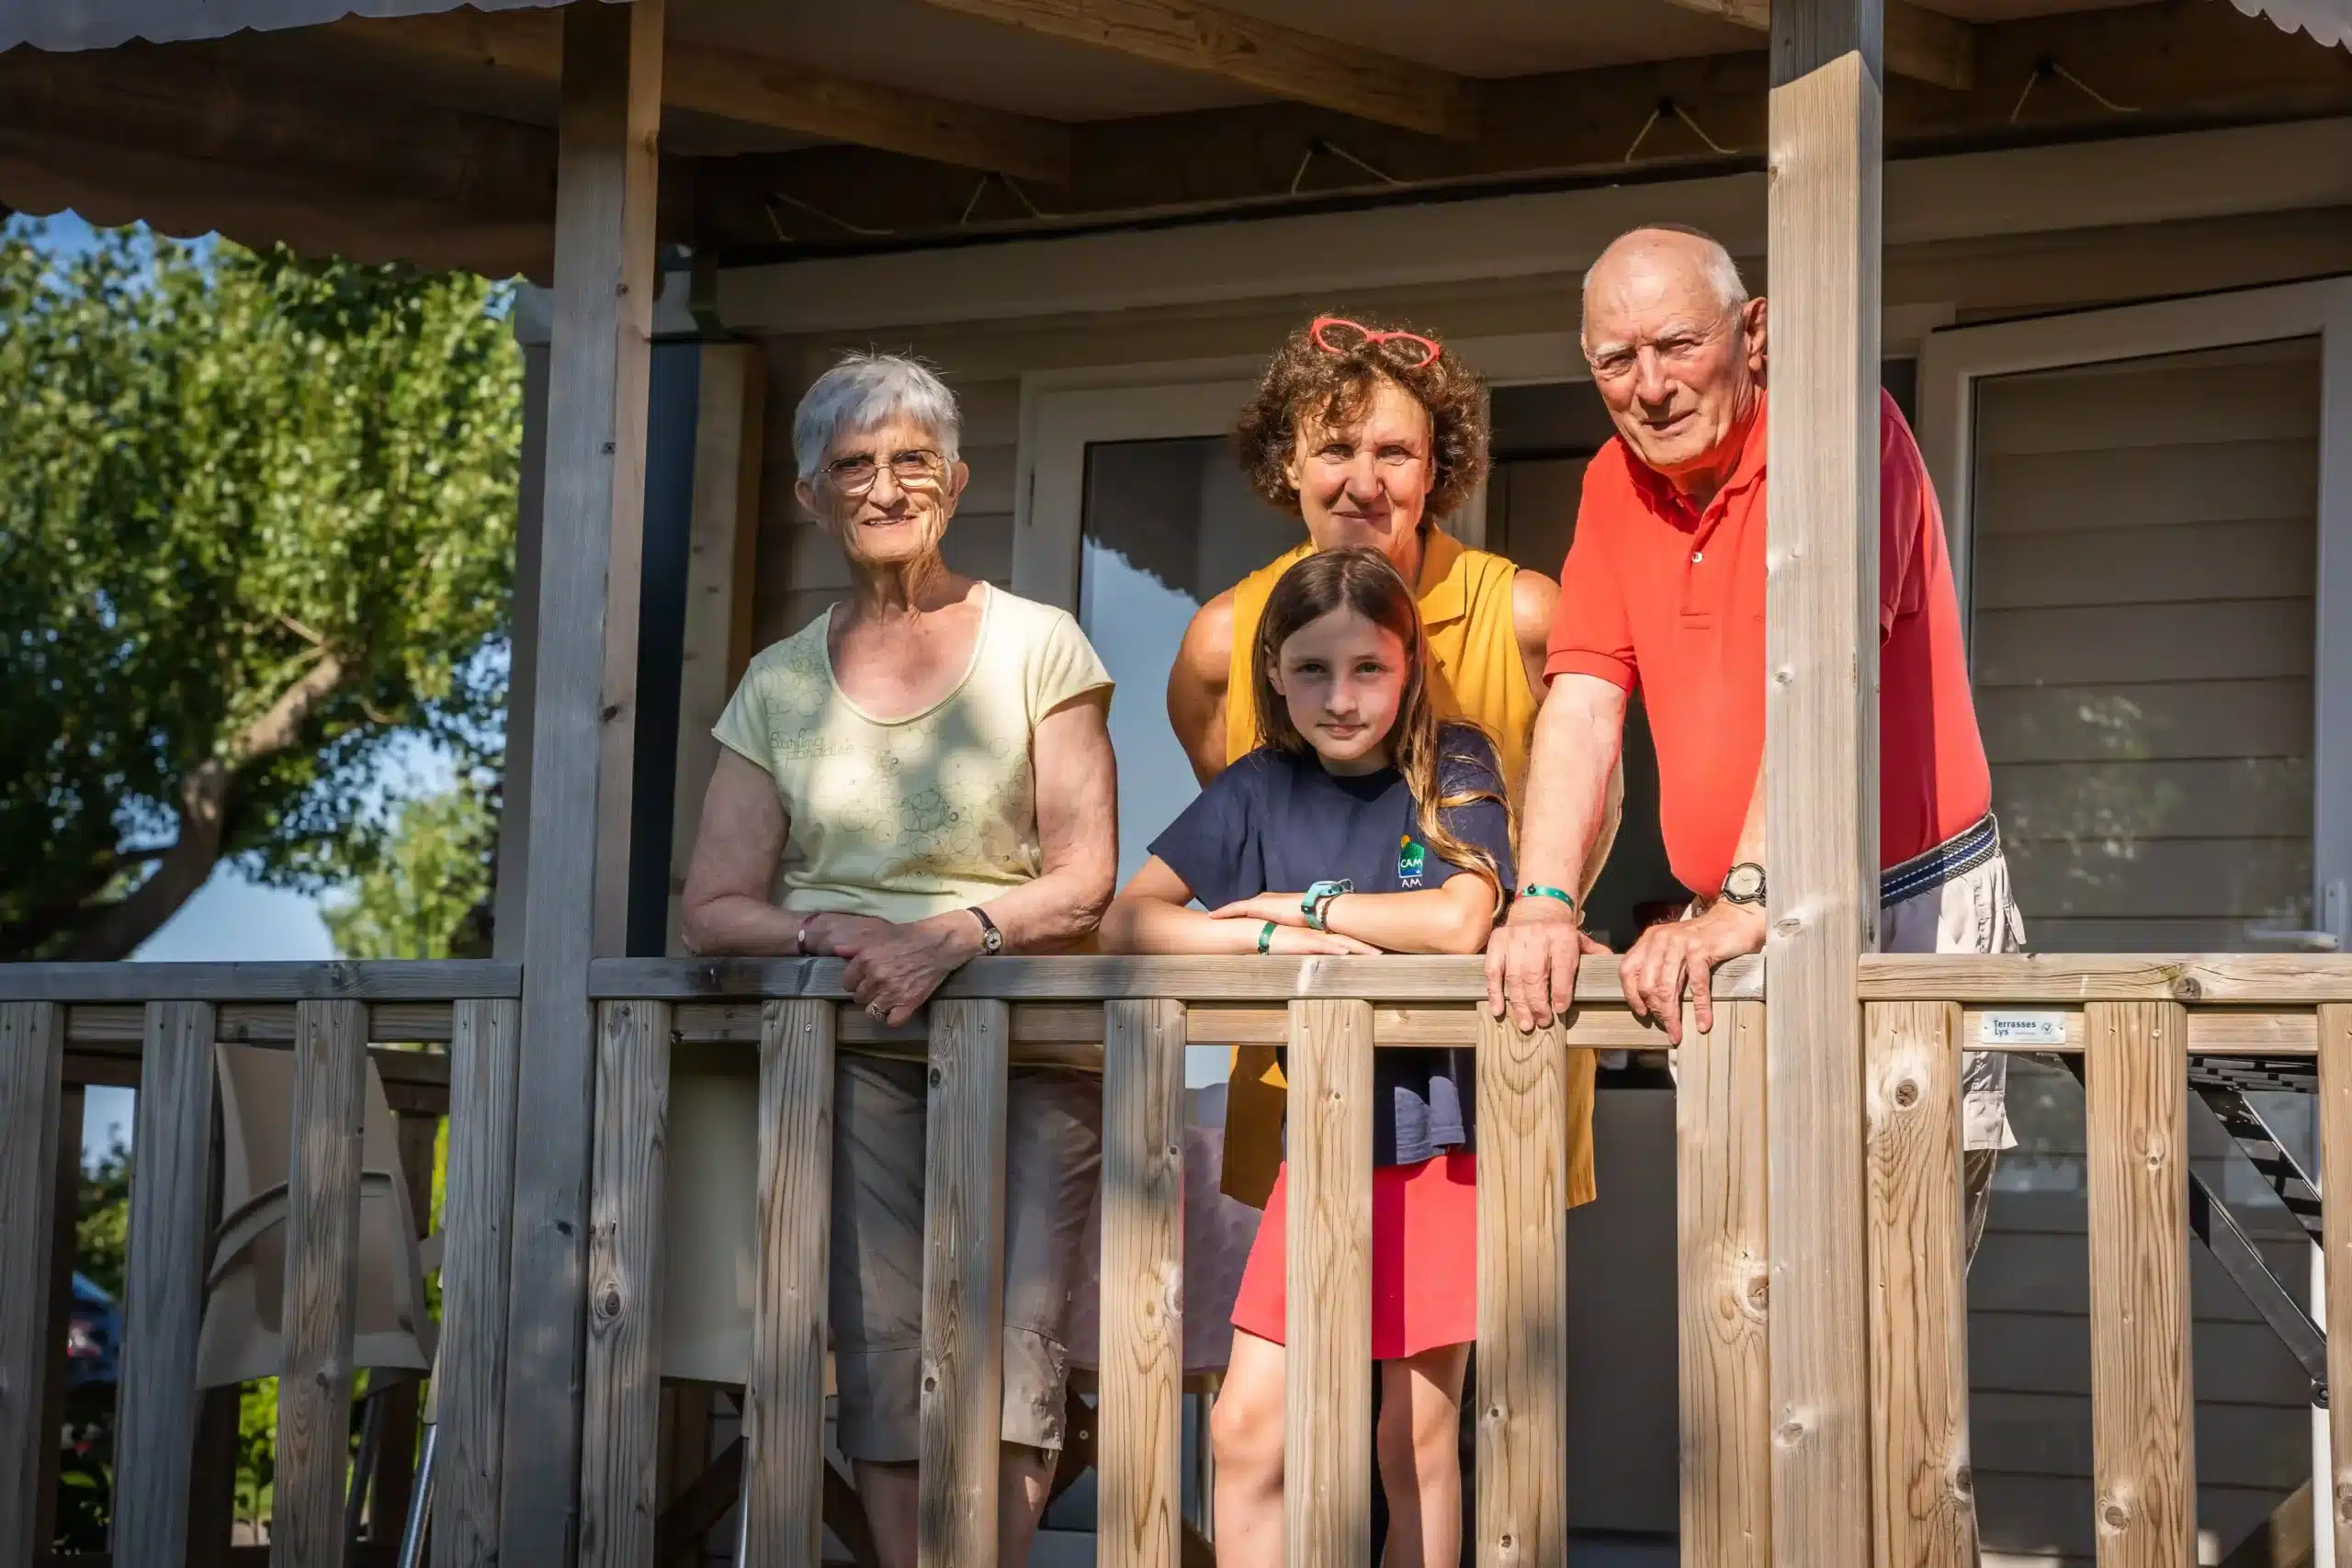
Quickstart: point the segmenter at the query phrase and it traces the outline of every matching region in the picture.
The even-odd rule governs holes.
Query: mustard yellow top
[[[1541,696],[1531,686],[1516,632],[1512,589],[1518,567],[1505,557],[1471,549],[1434,528],[1428,533],[1417,597],[1438,678],[1433,691],[1442,717],[1466,717],[1484,726],[1496,739],[1514,808],[1523,789],[1529,743]],[[1271,1046],[1236,1046],[1228,1089],[1222,1187],[1227,1196],[1263,1208],[1281,1161],[1281,1130],[1286,1098],[1284,1081]],[[1226,698],[1227,762],[1237,761],[1260,743],[1251,670],[1260,623],[1273,587],[1286,570],[1315,549],[1311,542],[1296,547],[1236,584],[1233,592],[1232,649]],[[1568,1142],[1567,1200],[1571,1207],[1594,1197],[1590,1132],[1595,1062],[1591,1050],[1570,1050],[1566,1105]],[[1615,807],[1585,872],[1588,889],[1614,837]]]

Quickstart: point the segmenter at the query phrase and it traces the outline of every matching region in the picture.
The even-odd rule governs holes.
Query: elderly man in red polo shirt
[[[1593,950],[1568,889],[1599,828],[1630,693],[1643,692],[1657,756],[1662,833],[1675,874],[1697,897],[1687,919],[1650,928],[1624,958],[1626,999],[1679,1043],[1686,987],[1699,1028],[1712,1027],[1711,971],[1725,960],[1764,948],[1770,892],[1761,784],[1766,699],[1767,300],[1748,298],[1729,254],[1702,232],[1659,225],[1621,235],[1589,271],[1584,287],[1583,348],[1618,434],[1589,463],[1548,647],[1548,691],[1533,730],[1519,863],[1526,886],[1487,948],[1489,1006],[1530,1028],[1567,1005],[1577,956]],[[1939,509],[1913,434],[1893,400],[1883,396],[1881,423],[1881,940],[1887,952],[2014,952],[2024,938],[1997,836]],[[1970,1054],[1963,1077],[1966,1234],[1971,1253],[1981,1233],[1996,1151],[2012,1143],[2003,1107],[2005,1057]]]

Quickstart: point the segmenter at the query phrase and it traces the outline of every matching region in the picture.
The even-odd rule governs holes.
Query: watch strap
[[[1257,940],[1256,950],[1259,954],[1267,954],[1271,953],[1271,945],[1276,928],[1276,922],[1270,919],[1264,922]]]
[[[1001,951],[1002,938],[1001,930],[983,908],[976,905],[967,907],[967,911],[974,916],[981,925],[984,953],[994,954]]]

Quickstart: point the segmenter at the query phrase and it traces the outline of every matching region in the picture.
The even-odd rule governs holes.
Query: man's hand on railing
[[[1716,966],[1732,958],[1763,951],[1767,924],[1762,906],[1718,901],[1703,913],[1687,920],[1664,922],[1651,927],[1636,941],[1622,964],[1621,977],[1626,1000],[1635,1015],[1656,1022],[1674,1046],[1682,1043],[1681,1000],[1686,989],[1690,996],[1694,1021],[1701,1033],[1713,1031],[1712,973]]]
[[[1588,953],[1607,953],[1608,948],[1581,931],[1575,909],[1548,897],[1531,897],[1516,900],[1504,924],[1492,932],[1487,947],[1487,1007],[1494,1017],[1501,1018],[1507,1010],[1521,1031],[1549,1026],[1557,1015],[1566,1012],[1573,999],[1580,959]]]
[[[876,922],[832,939],[833,955],[848,960],[843,982],[859,1006],[874,1018],[893,1026],[906,1022],[928,999],[945,976],[982,952],[981,926],[967,910],[958,910],[906,924]]]

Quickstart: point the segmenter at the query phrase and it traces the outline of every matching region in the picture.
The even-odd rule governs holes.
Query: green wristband
[[[1577,900],[1573,895],[1560,888],[1530,883],[1521,887],[1521,896],[1550,898],[1564,903],[1573,911],[1578,908]]]
[[[1257,952],[1261,954],[1270,954],[1271,945],[1277,923],[1270,919],[1265,921],[1257,942]]]

